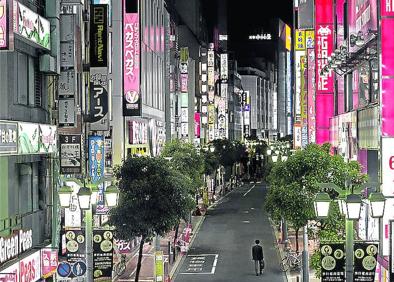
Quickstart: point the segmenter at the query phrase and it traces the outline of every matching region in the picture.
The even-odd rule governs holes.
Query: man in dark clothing
[[[255,244],[252,248],[252,257],[255,263],[255,268],[256,276],[260,275],[259,274],[259,273],[262,274],[264,267],[264,261],[263,248],[259,245],[260,241],[259,240],[255,240],[256,246]]]

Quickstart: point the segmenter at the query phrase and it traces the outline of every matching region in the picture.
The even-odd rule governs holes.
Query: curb
[[[275,227],[271,218],[268,218],[270,223],[271,229],[272,234],[275,239],[274,246],[276,250],[278,258],[279,258],[280,263],[282,262],[283,258],[283,251],[278,243],[276,235],[274,229]],[[290,272],[290,270],[284,271],[282,269],[283,276],[285,281],[289,282]]]
[[[175,279],[177,272],[178,274],[179,269],[178,269],[180,265],[182,265],[187,255],[184,255],[180,257],[182,258],[176,260],[169,274],[170,282],[174,277]],[[195,230],[194,229],[193,235],[189,244],[189,246],[192,246],[193,243],[200,228],[202,224],[205,219],[205,216],[202,216],[200,220],[196,223]]]

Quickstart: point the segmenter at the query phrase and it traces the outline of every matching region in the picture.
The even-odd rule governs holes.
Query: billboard
[[[60,151],[59,153],[60,157],[60,174],[81,174],[82,170],[81,169],[81,135],[59,135]]]
[[[94,5],[91,5],[90,10],[90,67],[108,67],[108,61],[107,57],[108,51],[107,52],[108,46],[107,36],[108,32],[107,30],[108,28],[108,6],[104,4],[98,4]]]
[[[140,81],[140,34],[139,17],[137,4],[133,6],[133,1],[129,1],[128,5],[126,5],[127,0],[123,0],[123,116],[141,116],[141,104]]]
[[[333,32],[334,34],[333,25],[333,0],[315,0],[315,60],[316,70],[315,74],[316,88],[316,108],[320,108],[316,115],[316,143],[321,144],[329,141],[329,136],[330,118],[333,117],[334,111],[334,99],[333,94],[334,90],[333,85],[333,74],[330,72],[323,74],[321,72],[323,68],[328,62],[328,57],[333,51],[333,45],[334,41]]]
[[[50,49],[50,22],[46,19],[31,10],[25,6],[16,1],[13,2],[14,28],[14,33],[15,33],[36,44],[46,49]]]

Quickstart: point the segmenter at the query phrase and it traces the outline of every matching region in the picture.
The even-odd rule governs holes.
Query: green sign
[[[164,262],[163,251],[156,251],[155,254],[155,281],[158,282],[164,281]]]

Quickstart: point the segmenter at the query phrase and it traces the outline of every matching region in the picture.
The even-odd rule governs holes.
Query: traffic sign
[[[81,261],[78,261],[74,263],[72,267],[72,273],[76,276],[82,276],[86,273],[87,267],[85,262]]]
[[[57,272],[60,277],[68,277],[70,275],[71,271],[71,265],[67,262],[63,262],[59,263],[57,268]]]

